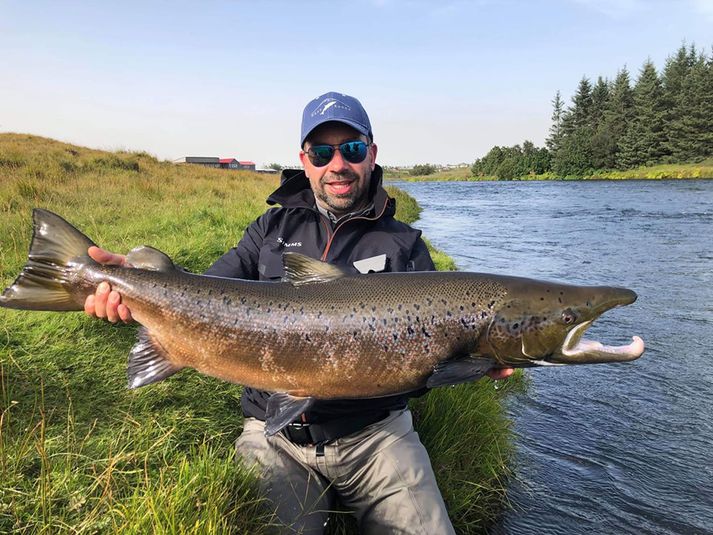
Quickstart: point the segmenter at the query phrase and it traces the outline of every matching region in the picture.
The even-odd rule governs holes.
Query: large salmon
[[[508,276],[460,272],[433,272],[350,275],[337,267],[297,254],[284,254],[285,280],[278,283],[240,280],[194,275],[177,268],[166,254],[147,246],[134,249],[126,257],[132,268],[96,264],[86,253],[93,242],[61,217],[47,210],[33,210],[34,230],[28,261],[18,278],[0,295],[0,306],[27,310],[79,311],[101,281],[108,281],[132,312],[132,317],[142,325],[127,364],[130,389],[165,379],[185,366],[231,382],[277,393],[268,402],[267,434],[275,433],[306,410],[315,399],[368,398],[475,380],[492,367],[618,362],[636,359],[645,351],[643,341],[636,336],[629,345],[612,347],[581,338],[594,319],[611,308],[635,302],[636,294],[629,289],[601,286],[574,286]]]

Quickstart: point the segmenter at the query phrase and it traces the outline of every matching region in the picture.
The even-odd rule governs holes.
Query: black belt
[[[308,423],[294,422],[286,426],[282,432],[293,443],[301,446],[310,445],[319,445],[326,444],[332,441],[360,430],[367,426],[382,420],[389,415],[389,411],[382,411],[375,413],[369,413],[365,415],[357,416],[351,416],[344,419],[340,419],[322,423]]]

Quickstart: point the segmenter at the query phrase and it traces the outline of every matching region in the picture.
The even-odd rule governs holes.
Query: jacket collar
[[[278,204],[286,208],[307,208],[317,211],[314,195],[307,178],[303,170],[291,169],[284,169],[281,176],[281,184],[268,198],[266,202],[270,205]],[[376,215],[395,215],[395,200],[389,197],[382,185],[383,169],[377,164],[371,176],[371,182],[369,190],[369,200],[373,203]]]

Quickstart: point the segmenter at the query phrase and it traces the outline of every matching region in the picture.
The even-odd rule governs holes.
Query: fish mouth
[[[594,321],[590,320],[581,323],[573,328],[567,335],[564,341],[559,355],[553,355],[549,362],[561,364],[576,364],[622,362],[631,361],[639,358],[645,350],[645,344],[640,337],[634,335],[630,344],[618,346],[609,346],[597,341],[583,338],[584,334]]]

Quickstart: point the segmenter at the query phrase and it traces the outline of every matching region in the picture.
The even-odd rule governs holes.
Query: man
[[[414,430],[407,400],[426,391],[375,399],[319,401],[281,433],[267,438],[264,433],[265,409],[270,393],[244,388],[241,403],[245,419],[243,432],[235,447],[245,460],[260,466],[263,489],[275,505],[282,533],[322,533],[336,498],[355,513],[362,533],[448,534],[453,531],[426,452]],[[279,281],[283,275],[282,253],[290,250],[359,272],[434,270],[434,265],[419,232],[393,218],[395,206],[382,187],[382,170],[376,163],[377,149],[367,113],[356,98],[330,91],[308,103],[303,113],[300,157],[304,171],[285,170],[280,187],[268,198],[268,204],[275,205],[249,226],[239,244],[216,261],[205,274],[214,276]],[[131,321],[131,313],[105,283],[85,302],[86,313],[114,321]],[[124,263],[124,258],[93,247],[89,254],[100,263]],[[502,370],[489,374],[494,378],[506,377],[512,370]]]

